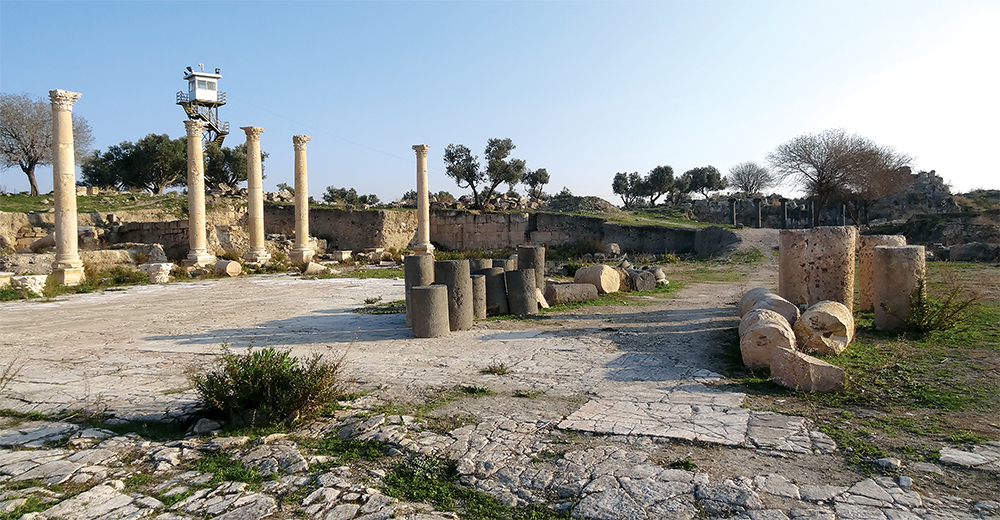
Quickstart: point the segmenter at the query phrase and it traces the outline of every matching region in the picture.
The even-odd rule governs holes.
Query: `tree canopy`
[[[710,192],[722,190],[726,187],[726,182],[719,171],[714,166],[710,166],[699,167],[688,170],[683,175],[688,181],[687,191],[696,191],[700,193],[707,199]]]
[[[234,189],[241,183],[246,182],[248,177],[246,152],[247,148],[245,143],[232,147],[220,147],[214,142],[209,141],[205,147],[205,185],[210,188],[220,188],[224,185]],[[263,178],[264,162],[268,156],[267,152],[261,151],[261,166]]]
[[[337,188],[334,186],[328,186],[323,196],[323,200],[329,203],[343,203],[349,205],[356,205],[363,204],[372,205],[380,203],[377,195],[371,194],[359,195],[355,188]],[[413,197],[416,198],[416,193],[414,190]]]
[[[149,134],[134,143],[127,141],[111,146],[103,154],[96,150],[82,165],[82,183],[89,186],[112,186],[122,189],[140,189],[147,190],[154,194],[161,194],[168,186],[181,186],[186,184],[187,163],[186,136],[173,140],[166,134]]]
[[[550,182],[550,176],[545,168],[541,168],[534,170],[530,170],[525,173],[524,178],[522,182],[528,187],[527,194],[530,197],[536,199],[542,199],[548,196],[543,191],[544,186]]]
[[[490,138],[484,151],[485,169],[481,168],[478,157],[473,155],[467,146],[450,144],[445,149],[444,158],[446,174],[454,179],[460,188],[472,189],[475,208],[481,209],[500,184],[506,183],[512,186],[522,182],[527,171],[525,160],[511,158],[510,154],[516,147],[510,138]]]
[[[773,174],[767,168],[752,161],[745,161],[737,164],[730,168],[730,172],[726,179],[729,187],[734,188],[737,193],[741,193],[750,196],[758,194],[763,194],[764,191],[777,185],[777,177]]]
[[[856,183],[865,176],[876,175],[908,165],[912,158],[891,148],[879,146],[870,139],[854,134],[847,134],[844,129],[828,129],[816,135],[804,134],[780,145],[768,155],[768,160],[779,174],[787,176],[806,191],[820,207],[845,198],[852,183]],[[814,224],[818,225],[819,212],[814,213]]]
[[[45,99],[34,99],[25,93],[20,95],[0,93],[0,163],[4,168],[18,166],[28,177],[31,195],[39,195],[34,171],[37,165],[48,165],[52,163],[52,141],[53,137],[51,103]],[[90,127],[86,120],[74,113],[72,117],[75,159],[78,163],[90,154],[90,147],[93,141]]]

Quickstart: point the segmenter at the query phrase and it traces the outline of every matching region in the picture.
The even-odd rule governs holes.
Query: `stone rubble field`
[[[53,301],[16,301],[0,305],[0,366],[24,365],[0,398],[0,409],[56,414],[70,410],[106,417],[108,423],[195,420],[199,409],[188,377],[211,367],[223,344],[240,353],[249,346],[289,348],[300,358],[316,352],[343,360],[351,391],[366,392],[332,417],[300,426],[292,432],[256,438],[212,436],[217,425],[201,420],[185,439],[154,441],[64,421],[0,419],[0,515],[16,510],[30,498],[56,505],[23,518],[54,519],[145,518],[316,518],[321,519],[456,518],[456,514],[390,498],[380,491],[386,471],[376,465],[329,466],[334,457],[311,450],[308,440],[329,437],[383,442],[390,457],[420,454],[456,461],[460,484],[489,493],[508,506],[543,504],[585,519],[735,518],[754,520],[927,520],[1000,518],[1000,486],[986,496],[924,488],[926,475],[971,470],[995,482],[1000,471],[1000,443],[988,442],[970,451],[942,448],[940,463],[910,463],[881,475],[865,475],[845,466],[836,443],[805,418],[743,408],[744,394],[717,387],[726,365],[719,345],[736,325],[740,283],[707,283],[687,285],[673,300],[647,299],[647,305],[590,308],[549,315],[546,319],[479,322],[471,330],[436,339],[414,339],[402,316],[352,313],[374,295],[386,301],[403,299],[403,280],[359,279],[310,280],[276,275],[134,287],[121,291],[65,296]],[[455,386],[488,387],[493,395],[456,399],[429,413],[437,418],[467,418],[446,432],[412,416],[378,413],[379,405],[428,399]],[[191,470],[193,462],[221,450],[266,477],[259,487],[237,482],[213,482],[213,475]],[[773,285],[773,266],[763,266],[750,283]],[[142,473],[152,477],[142,493],[126,483]],[[681,459],[698,462],[691,470],[670,464]],[[483,373],[488,366],[505,366],[504,375]]]

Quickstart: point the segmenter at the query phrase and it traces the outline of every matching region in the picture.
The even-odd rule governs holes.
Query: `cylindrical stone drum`
[[[854,273],[857,229],[850,226],[826,226],[802,230],[783,230],[779,232],[779,295],[797,305],[811,305],[821,301],[838,301],[853,310]]]
[[[432,254],[423,254],[421,255],[409,255],[404,257],[404,273],[405,299],[406,321],[407,325],[412,325],[411,312],[411,291],[412,287],[430,285],[434,283],[434,258]]]
[[[518,263],[516,258],[508,258],[506,259],[493,259],[493,267],[503,267],[505,271],[512,271],[518,269]]]
[[[508,271],[504,274],[507,288],[509,309],[511,314],[518,315],[533,315],[538,313],[538,306],[536,293],[534,269],[519,269],[512,271]]]
[[[518,269],[533,269],[535,276],[535,288],[544,289],[545,283],[545,250],[544,246],[518,245]]]
[[[493,259],[473,258],[469,259],[470,267],[470,272],[474,274],[485,269],[493,268]]]
[[[859,304],[861,310],[866,311],[874,310],[874,250],[876,246],[906,246],[906,238],[902,235],[861,235],[858,241],[858,260]]]
[[[485,271],[485,276],[486,298],[485,302],[487,315],[492,316],[504,315],[509,313],[506,284],[504,275],[505,271],[503,267],[495,267]]]
[[[486,293],[486,277],[482,274],[471,274],[473,301],[473,313],[474,319],[485,319],[487,316]]]
[[[415,286],[411,288],[412,308],[412,328],[415,338],[433,338],[446,336],[450,333],[448,301],[448,288],[444,285],[428,285],[426,286]]]
[[[905,327],[907,320],[912,313],[911,295],[918,287],[919,280],[925,277],[926,269],[925,250],[923,246],[876,246],[874,250],[874,325],[879,330],[897,330]]]
[[[468,260],[447,260],[445,261],[435,261],[434,266],[434,274],[435,284],[442,284],[448,287],[448,308],[450,327],[452,331],[467,330],[472,327],[474,319],[472,285]]]

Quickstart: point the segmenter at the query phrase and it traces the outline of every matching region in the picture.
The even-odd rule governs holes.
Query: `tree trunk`
[[[30,187],[30,195],[35,196],[39,195],[39,191],[37,185],[36,179],[34,173],[35,165],[34,163],[26,166],[21,164],[22,169],[27,176],[29,181]]]

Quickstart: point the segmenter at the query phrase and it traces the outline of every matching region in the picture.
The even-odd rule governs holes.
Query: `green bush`
[[[224,345],[224,351],[218,367],[207,374],[193,376],[192,381],[207,410],[227,415],[236,425],[262,426],[314,417],[334,404],[343,390],[338,374],[343,359],[332,362],[324,360],[320,353],[302,361],[292,356],[288,350],[280,352],[273,348],[254,349],[251,345],[245,355],[236,354]]]
[[[908,327],[919,332],[927,332],[952,329],[967,318],[974,309],[977,302],[975,297],[963,297],[964,288],[960,286],[952,288],[940,299],[929,296],[926,287],[926,282],[925,278],[919,278],[917,287],[911,294],[911,315],[906,319]],[[892,311],[886,308],[887,312]]]

